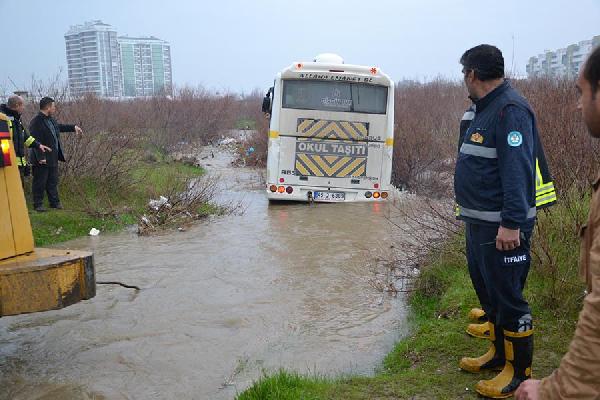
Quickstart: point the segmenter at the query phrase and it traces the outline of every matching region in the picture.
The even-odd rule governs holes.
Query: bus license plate
[[[328,191],[324,192],[314,192],[314,200],[317,201],[329,201],[333,202],[340,201],[344,201],[345,199],[345,193],[343,192],[335,192]]]

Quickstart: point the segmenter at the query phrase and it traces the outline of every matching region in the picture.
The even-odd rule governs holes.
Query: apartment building
[[[600,34],[589,40],[585,40],[554,51],[547,50],[543,53],[529,59],[526,69],[528,77],[552,76],[573,78],[577,76],[587,56],[596,46],[600,45]]]

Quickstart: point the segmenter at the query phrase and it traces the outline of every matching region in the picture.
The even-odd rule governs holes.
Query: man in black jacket
[[[29,167],[25,155],[25,148],[36,148],[42,152],[51,151],[50,147],[45,146],[35,139],[25,128],[21,120],[21,116],[25,107],[25,103],[23,98],[15,95],[9,97],[6,104],[0,104],[0,113],[4,114],[10,122],[12,133],[12,138],[17,159],[17,163],[21,177],[22,182],[24,182],[24,177],[29,175]]]
[[[32,188],[34,209],[39,212],[46,211],[43,206],[44,190],[47,194],[50,208],[62,209],[63,208],[60,202],[57,188],[59,175],[58,168],[58,161],[66,162],[60,142],[60,132],[74,132],[78,134],[82,133],[81,127],[74,125],[59,124],[53,117],[56,112],[56,108],[55,101],[49,97],[45,97],[40,100],[40,111],[32,120],[30,124],[30,132],[40,142],[52,150],[49,152],[42,152],[33,148],[31,160],[33,167],[33,181]]]

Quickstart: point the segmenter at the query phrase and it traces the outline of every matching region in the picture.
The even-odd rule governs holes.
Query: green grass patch
[[[411,313],[408,319],[410,335],[399,341],[385,359],[378,373],[372,377],[357,376],[326,379],[299,375],[293,372],[279,371],[272,375],[266,375],[237,397],[238,400],[259,399],[338,399],[342,400],[403,399],[478,399],[473,389],[478,379],[491,379],[495,373],[472,374],[459,370],[458,363],[462,356],[478,356],[484,353],[489,345],[485,340],[470,338],[464,333],[468,322],[466,316],[471,308],[479,305],[469,277],[463,252],[464,237],[455,237],[449,241],[443,253],[430,256],[416,283],[417,289],[409,298]],[[535,377],[547,376],[556,368],[567,349],[575,328],[580,302],[568,302],[558,309],[553,305],[571,298],[581,299],[582,284],[565,285],[561,295],[553,294],[553,301],[549,303],[550,293],[559,283],[549,281],[548,268],[555,268],[542,257],[536,259],[531,271],[526,292],[534,314],[536,329],[533,371]],[[577,249],[573,231],[567,239],[562,229],[571,229],[586,211],[584,206],[580,213],[573,213],[565,208],[573,208],[573,204],[563,204],[555,207],[551,215],[540,215],[540,223],[547,236],[544,240],[534,236],[535,251],[540,254],[545,253],[540,247],[549,246],[551,250],[550,258],[560,261],[558,279],[576,282]],[[581,199],[577,202],[584,202],[588,199]]]
[[[256,128],[256,122],[254,119],[248,118],[243,118],[238,120],[235,124],[235,129],[242,130],[248,129],[253,130],[257,129]]]
[[[165,195],[168,190],[186,191],[185,183],[187,179],[202,176],[205,172],[203,168],[192,165],[176,162],[162,162],[160,163],[142,163],[132,174],[132,182],[134,182],[134,186],[133,190],[138,192],[134,199],[142,200],[143,204],[136,204],[138,208],[144,209],[149,198],[156,198],[161,195]]]
[[[91,179],[80,180],[75,187],[64,181],[59,187],[61,200],[65,210],[58,210],[50,209],[46,212],[41,213],[30,209],[30,218],[36,246],[45,246],[87,235],[91,228],[96,228],[103,232],[114,232],[136,223],[139,217],[144,211],[149,199],[157,197],[173,186],[173,182],[181,182],[181,190],[184,190],[185,179],[200,176],[205,173],[202,168],[177,162],[168,162],[163,159],[159,162],[142,162],[132,170],[130,178],[131,184],[123,190],[106,191],[99,187],[97,182]],[[207,215],[217,213],[217,207],[208,203],[203,210]]]
[[[300,399],[307,400],[320,399],[322,393],[326,392],[332,386],[332,381],[323,377],[314,377],[308,378],[297,373],[281,370],[270,376],[266,376],[238,397],[238,400],[287,400]]]
[[[87,235],[91,228],[96,228],[103,232],[112,232],[117,231],[128,225],[136,224],[137,218],[133,215],[128,213],[119,215],[115,217],[95,217],[81,211],[57,210],[50,209],[48,212],[40,213],[33,211],[30,212],[30,218],[36,246],[44,246],[69,240],[79,237]]]

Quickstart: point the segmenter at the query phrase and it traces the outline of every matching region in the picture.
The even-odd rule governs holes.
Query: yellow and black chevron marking
[[[344,141],[326,141],[320,140],[298,139],[296,145],[295,174],[303,176],[332,177],[338,178],[347,177],[357,177],[366,176],[368,148],[366,143],[360,143]]]
[[[297,121],[297,131],[301,136],[313,138],[352,140],[363,140],[367,138],[369,129],[369,123],[363,122],[336,121],[330,120],[324,120],[304,118],[299,118]]]
[[[304,176],[331,177],[341,178],[344,177],[357,177],[366,176],[366,171],[367,159],[342,156],[325,156],[302,154],[297,154],[295,166],[296,174]]]

